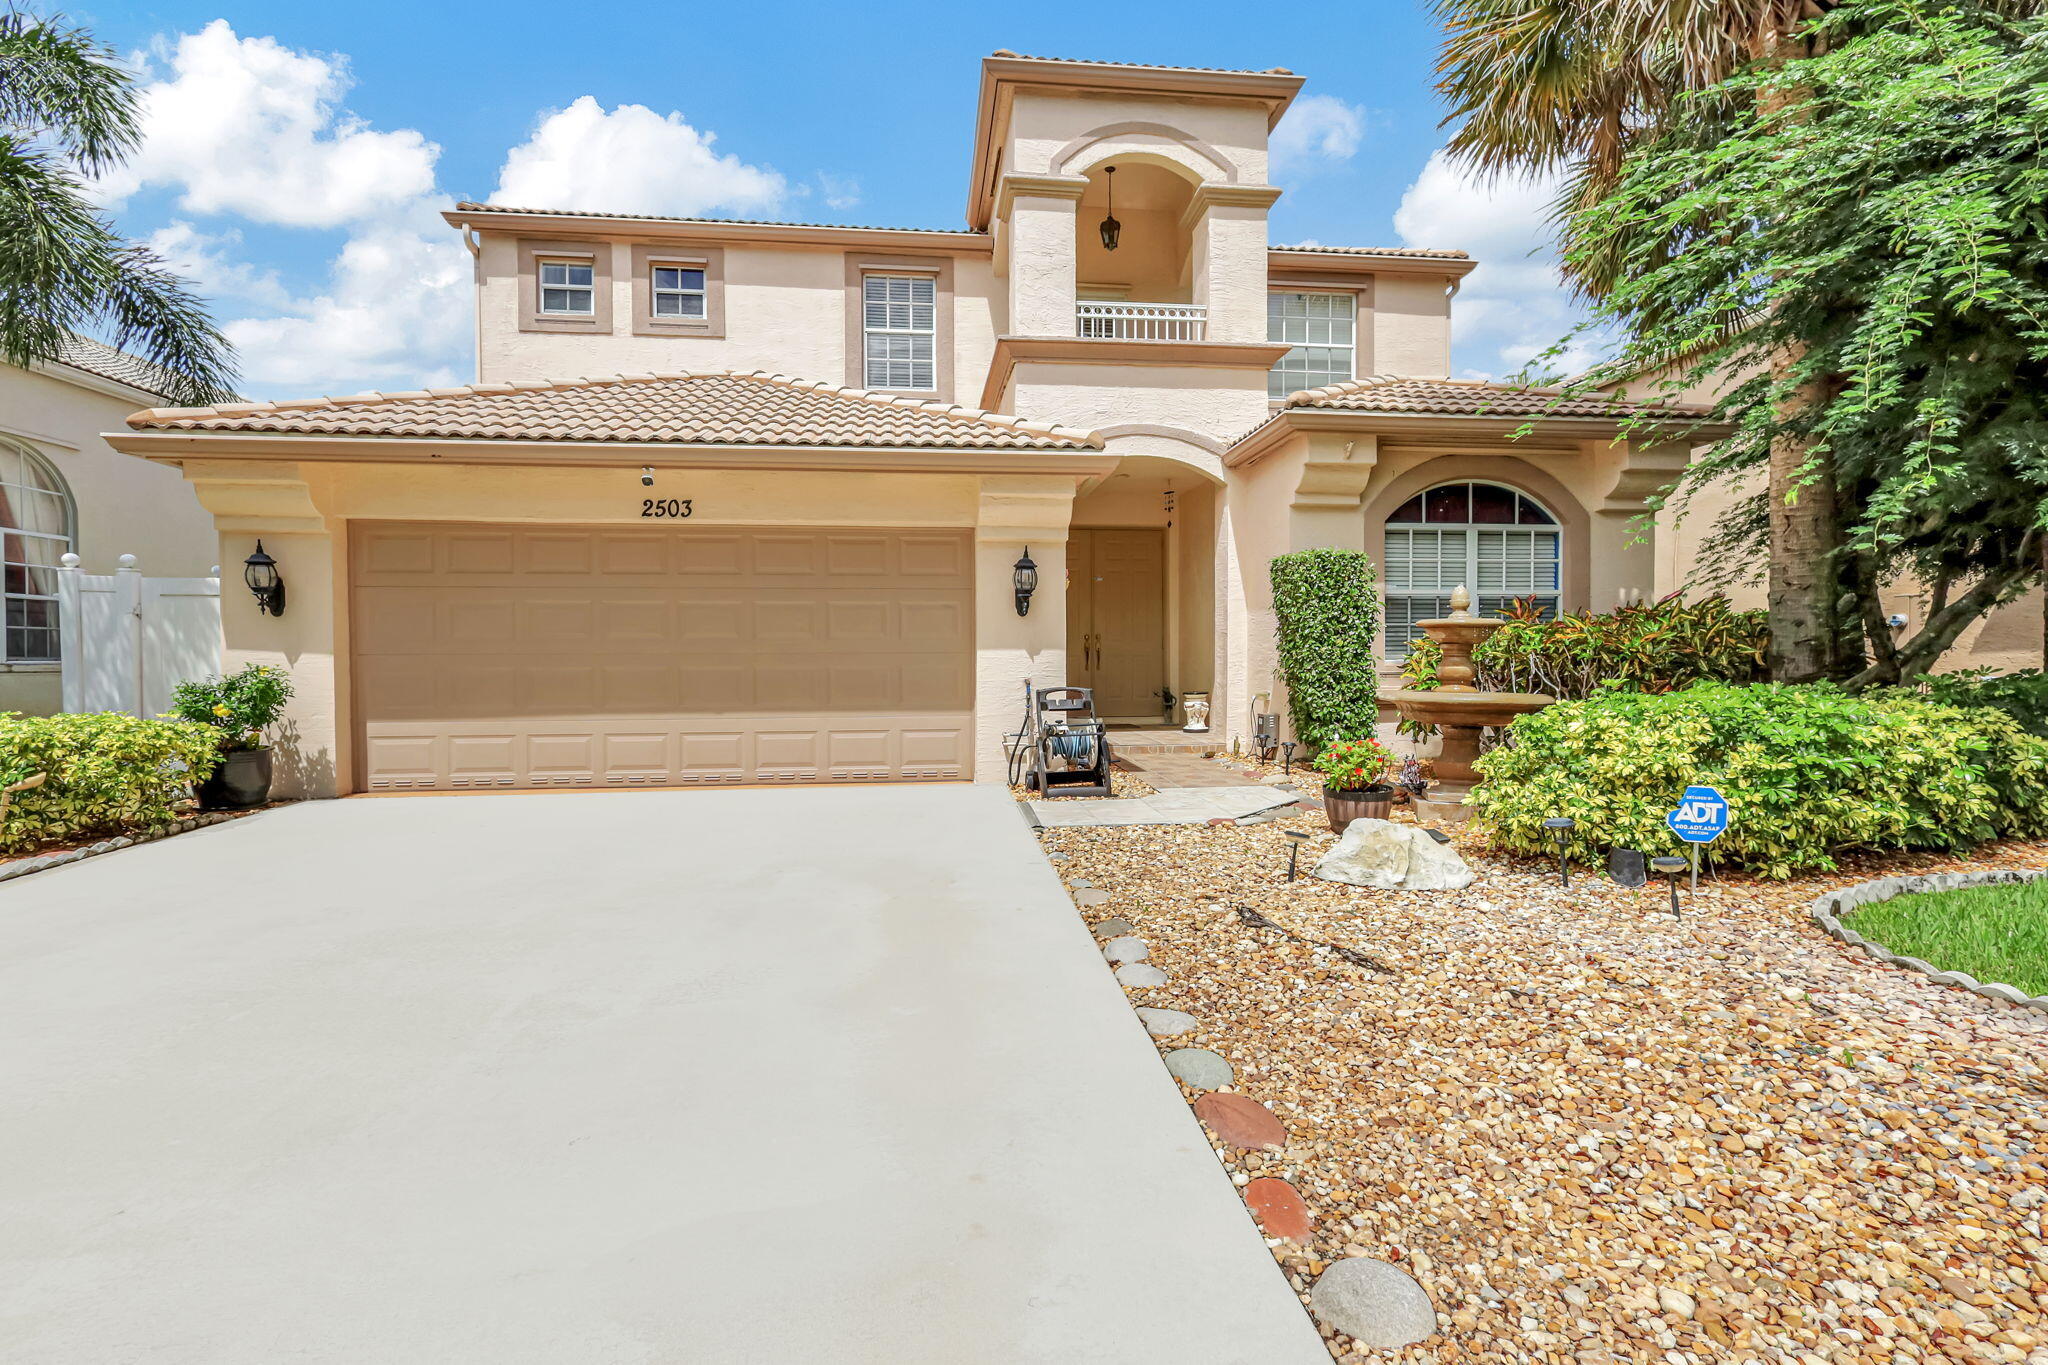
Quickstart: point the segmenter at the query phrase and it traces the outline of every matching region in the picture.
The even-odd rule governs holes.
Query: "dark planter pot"
[[[1341,835],[1355,819],[1386,819],[1390,817],[1393,789],[1382,784],[1360,789],[1339,790],[1326,787],[1323,794],[1327,818],[1332,832]]]
[[[260,805],[268,800],[273,774],[272,750],[265,747],[231,751],[224,755],[221,763],[199,788],[201,807],[210,810],[239,809]]]

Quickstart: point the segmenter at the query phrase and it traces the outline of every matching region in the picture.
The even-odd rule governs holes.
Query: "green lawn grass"
[[[1965,971],[1982,982],[2004,982],[2029,995],[2048,994],[2048,877],[2025,882],[1901,896],[1859,910],[1845,920],[1845,925],[1897,954],[1921,958],[1941,970]]]

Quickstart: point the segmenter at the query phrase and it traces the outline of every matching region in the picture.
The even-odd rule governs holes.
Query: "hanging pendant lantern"
[[[1113,176],[1116,169],[1113,165],[1105,168],[1108,205],[1107,213],[1099,228],[1101,240],[1106,251],[1113,251],[1117,249],[1120,235],[1120,224],[1113,214]]]

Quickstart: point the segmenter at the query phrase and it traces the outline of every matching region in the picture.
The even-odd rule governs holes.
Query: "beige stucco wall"
[[[282,618],[260,616],[247,593],[223,595],[227,663],[273,662],[291,669],[296,690],[279,737],[279,795],[329,796],[354,789],[355,741],[349,707],[348,526],[351,520],[490,521],[647,524],[640,517],[639,469],[262,463],[192,459],[185,464],[187,476],[221,517],[223,553],[244,556],[259,534],[274,553],[291,590],[291,607]],[[693,499],[692,526],[953,526],[974,528],[977,542],[977,780],[1002,780],[1001,736],[1021,715],[1022,681],[1056,684],[1065,678],[1064,549],[1076,479],[1070,475],[1043,475],[694,469],[660,471],[655,493]],[[1041,587],[1026,618],[1015,614],[1010,569],[1026,544],[1041,567]]]
[[[1223,444],[1263,422],[1268,413],[1264,372],[1217,367],[1024,362],[1016,364],[1002,407],[1006,411],[1092,430],[1142,424],[1184,429]],[[1207,461],[1212,472],[1220,472],[1220,462]]]
[[[1448,282],[1441,278],[1385,274],[1375,277],[1370,318],[1361,320],[1361,331],[1370,329],[1372,373],[1445,378],[1450,374],[1451,327],[1450,320],[1451,293]]]
[[[987,255],[859,250],[836,246],[723,246],[724,327],[722,336],[637,335],[634,331],[634,238],[582,241],[611,263],[609,330],[578,332],[523,330],[517,236],[485,233],[479,252],[479,378],[489,380],[700,370],[763,370],[836,383],[848,383],[848,262],[949,260],[953,289],[950,320],[953,385],[948,401],[976,403],[1005,307]],[[561,234],[548,234],[547,241],[569,241]]]
[[[163,401],[151,395],[58,366],[44,373],[0,365],[0,436],[40,454],[54,466],[70,489],[76,512],[75,548],[87,573],[114,573],[119,555],[132,553],[146,576],[204,576],[219,560],[211,519],[175,472],[112,450],[100,433],[121,428],[129,413]],[[0,709],[47,715],[61,706],[61,674],[54,665],[0,665]]]

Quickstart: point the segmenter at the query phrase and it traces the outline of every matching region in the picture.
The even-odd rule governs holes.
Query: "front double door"
[[[1168,686],[1166,663],[1166,585],[1164,533],[1161,529],[1077,528],[1071,532],[1068,547],[1068,621],[1069,675],[1072,685],[1093,689],[1097,714],[1111,721],[1157,723],[1165,713],[1162,691]]]

